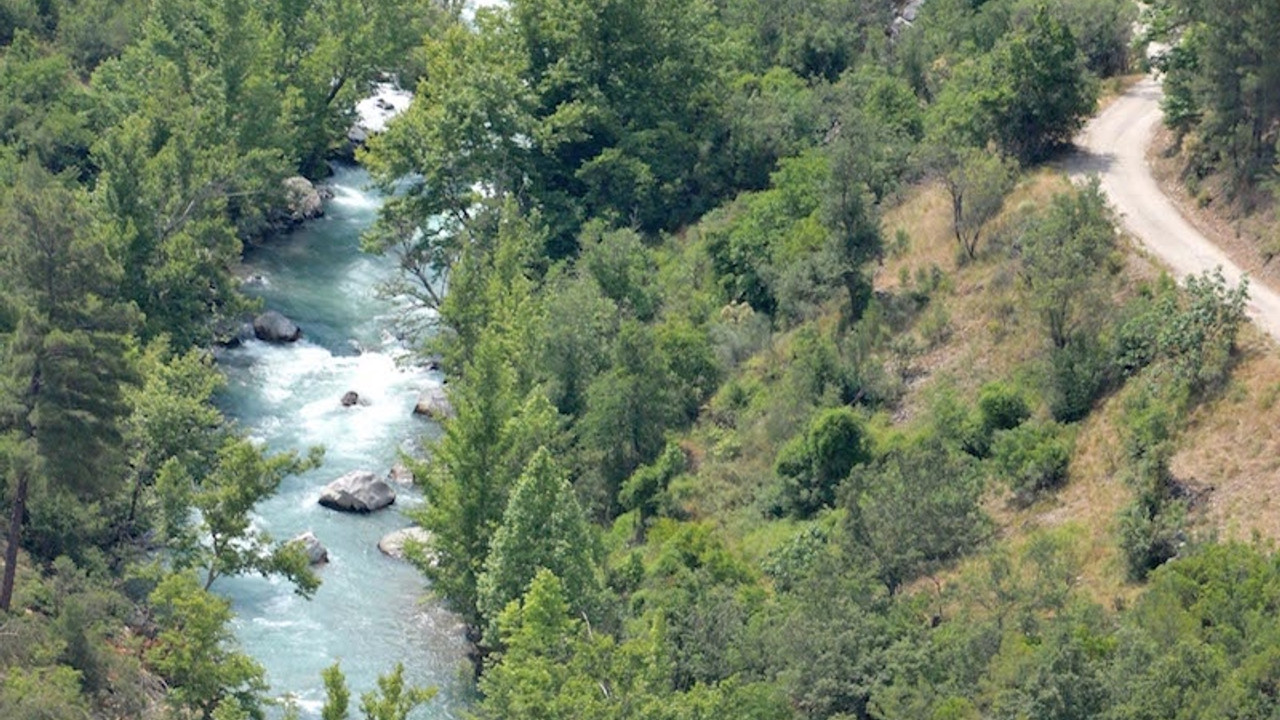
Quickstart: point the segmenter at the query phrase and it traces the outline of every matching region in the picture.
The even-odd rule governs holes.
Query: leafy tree
[[[377,680],[378,690],[364,693],[361,697],[361,708],[366,720],[406,720],[413,710],[431,700],[436,694],[435,688],[406,687],[403,679],[404,667],[402,663],[397,663],[391,673],[379,676]]]
[[[536,718],[602,718],[659,717],[669,694],[665,691],[665,658],[660,625],[648,627],[631,639],[619,642],[570,615],[568,597],[562,583],[550,571],[542,569],[534,577],[522,601],[511,603],[499,618],[500,636],[506,648],[482,676],[479,685],[483,698],[476,708],[477,717],[510,720],[532,720]]]
[[[511,492],[502,522],[493,535],[483,571],[477,582],[477,607],[481,616],[490,620],[495,639],[499,614],[510,603],[523,595],[538,570],[547,569],[561,579],[575,615],[582,614],[599,620],[602,600],[597,561],[599,552],[596,539],[568,481],[546,449],[541,447],[533,456]]]
[[[450,273],[471,238],[481,236],[479,219],[485,216],[486,196],[500,201],[508,191],[515,191],[522,174],[520,137],[532,137],[527,107],[529,91],[522,82],[525,61],[514,44],[506,41],[507,23],[499,16],[485,13],[478,19],[479,33],[457,25],[426,41],[426,71],[409,109],[384,132],[371,138],[361,158],[388,197],[375,224],[361,241],[366,250],[394,254],[412,285],[405,285],[423,305],[435,309],[442,305],[441,288],[451,287]],[[405,177],[413,179],[393,193]]]
[[[93,137],[86,114],[88,102],[65,56],[44,46],[29,32],[19,31],[0,58],[0,142],[12,146],[20,158],[31,157],[53,173],[68,171],[82,175],[88,175],[88,149]]]
[[[170,686],[169,699],[174,704],[206,718],[211,718],[220,707],[227,706],[261,719],[261,698],[267,687],[262,667],[247,656],[233,649],[233,635],[228,627],[232,614],[229,603],[203,589],[192,573],[179,572],[168,575],[151,593],[150,602],[156,610],[160,631],[154,643],[146,652],[147,661]]]
[[[252,527],[250,514],[257,503],[272,496],[286,477],[305,472],[318,466],[324,450],[315,446],[304,459],[292,452],[270,455],[247,439],[230,438],[218,451],[212,467],[195,476],[175,458],[168,460],[159,470],[156,481],[163,504],[164,532],[180,569],[199,568],[205,573],[204,589],[208,590],[220,576],[255,572],[265,575],[281,575],[294,583],[299,594],[309,598],[319,586],[319,580],[312,571],[302,549],[292,544],[273,544],[269,535]],[[192,509],[199,510],[198,517],[193,517]]]
[[[321,673],[326,693],[326,700],[321,710],[322,720],[347,720],[350,693],[339,664],[335,662],[335,664],[324,669]]]
[[[127,390],[132,410],[124,436],[130,453],[129,464],[132,485],[127,516],[122,523],[124,532],[136,533],[151,520],[152,489],[157,475],[163,465],[171,460],[176,463],[175,470],[196,478],[205,472],[230,434],[223,416],[212,403],[213,395],[223,387],[225,380],[214,365],[212,356],[201,350],[191,350],[184,354],[174,354],[163,339],[150,344],[139,360],[142,385]]]
[[[1025,164],[1043,161],[1058,148],[1069,143],[1096,105],[1097,83],[1087,71],[1070,29],[1042,5],[1028,22],[1003,35],[991,51],[960,63],[951,79],[943,86],[929,112],[932,135],[949,143],[984,148],[988,141],[994,141],[1002,152]]]
[[[668,491],[671,481],[686,471],[687,463],[684,452],[677,444],[669,443],[657,460],[636,470],[622,486],[619,496],[620,505],[625,510],[637,510],[637,536],[642,539],[646,525],[656,517],[673,512]]]
[[[953,151],[947,150],[942,153],[951,156],[942,161],[948,165],[940,171],[943,186],[951,200],[953,233],[969,259],[975,259],[979,241],[984,227],[999,214],[1008,193],[1012,190],[1016,176],[1014,166],[998,154],[971,148],[961,148]]]
[[[680,399],[675,396],[671,373],[663,357],[653,351],[653,330],[632,321],[625,321],[616,340],[613,367],[596,378],[588,388],[586,411],[577,426],[582,450],[600,484],[592,490],[597,509],[610,516],[615,510],[619,491],[624,481],[642,464],[652,461],[665,445],[665,431],[676,426],[684,419]]]
[[[1029,27],[1011,33],[993,50],[992,71],[995,79],[1002,83],[1000,100],[989,108],[995,137],[1008,154],[1025,162],[1036,162],[1044,159],[1055,149],[1069,143],[1095,108],[1098,90],[1092,77],[1088,74],[1071,30],[1042,7],[1036,14]]]
[[[468,622],[479,626],[477,581],[489,552],[491,539],[501,522],[510,490],[539,446],[553,446],[557,425],[555,409],[536,388],[522,401],[515,393],[515,371],[498,338],[486,333],[476,347],[475,355],[458,380],[450,384],[450,398],[458,415],[444,424],[444,435],[432,446],[429,462],[414,468],[415,477],[420,477],[426,501],[422,509],[411,512],[414,519],[432,534],[431,546],[433,561],[419,564],[438,592],[449,599]]]
[[[805,432],[791,440],[779,451],[774,470],[783,479],[782,502],[784,511],[804,518],[835,502],[837,489],[856,465],[867,462],[870,458],[865,430],[860,419],[850,408],[838,408],[823,411],[813,418]]]
[[[906,440],[873,463],[855,468],[843,492],[849,512],[846,524],[853,554],[863,553],[875,562],[878,575],[890,591],[895,591],[905,582],[974,548],[986,535],[988,521],[979,504],[983,486],[972,459],[945,446],[938,438],[926,436],[916,440]]]
[[[1039,316],[1054,347],[1064,349],[1089,322],[1097,320],[1109,270],[1107,266],[1115,244],[1115,232],[1105,200],[1096,180],[1091,185],[1068,193],[1056,194],[1045,213],[1034,220],[1019,241],[1021,256],[1021,275],[1027,299],[1033,311]]]
[[[123,388],[134,380],[129,332],[138,320],[135,308],[119,299],[120,266],[113,259],[82,206],[83,199],[31,162],[26,163],[19,183],[0,198],[0,231],[7,239],[2,248],[0,302],[16,322],[6,332],[0,367],[0,452],[11,495],[4,577],[0,589],[0,613],[10,609],[28,495],[34,483],[48,483],[53,490],[90,497],[107,495],[120,475],[122,427],[128,408]]]

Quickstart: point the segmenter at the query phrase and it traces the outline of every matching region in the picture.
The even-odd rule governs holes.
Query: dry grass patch
[[[1193,488],[1207,491],[1200,515],[1201,527],[1216,532],[1224,539],[1249,540],[1256,534],[1269,539],[1280,539],[1280,369],[1280,358],[1273,343],[1254,327],[1248,326],[1242,332],[1240,358],[1232,373],[1229,385],[1216,397],[1196,410],[1179,439],[1179,450],[1173,459],[1171,469],[1176,477]]]

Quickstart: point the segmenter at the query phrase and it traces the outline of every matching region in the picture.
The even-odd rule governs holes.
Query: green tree
[[[234,650],[234,637],[227,624],[233,619],[229,602],[204,590],[193,573],[180,572],[167,575],[151,593],[150,602],[156,611],[160,632],[146,652],[147,661],[170,686],[169,701],[209,720],[221,706],[228,706],[260,719],[262,698],[267,688],[263,668],[246,655]]]
[[[90,497],[109,494],[122,474],[122,427],[129,410],[123,388],[134,381],[130,332],[138,320],[135,307],[119,299],[120,269],[84,208],[82,197],[29,161],[22,171],[21,182],[0,197],[0,231],[7,239],[2,248],[0,303],[15,323],[5,333],[0,379],[0,445],[10,490],[10,511],[3,581],[0,585],[0,613],[9,611],[28,496],[33,483],[48,483],[54,492],[68,492]]]
[[[974,259],[982,232],[986,225],[999,214],[1008,193],[1012,190],[1016,177],[1015,167],[997,152],[984,151],[974,148],[960,148],[955,150],[947,149],[939,153],[947,157],[941,161],[947,165],[938,172],[951,201],[952,217],[952,229],[957,241],[969,259]]]
[[[582,451],[600,485],[591,489],[595,509],[606,515],[614,514],[621,484],[642,464],[652,461],[665,445],[665,432],[680,423],[683,415],[680,400],[675,396],[671,373],[663,357],[654,352],[653,331],[647,326],[631,321],[624,321],[616,341],[613,367],[596,378],[588,388],[586,411],[577,426]]]
[[[406,720],[414,710],[432,699],[437,693],[435,688],[406,687],[403,676],[404,668],[402,663],[397,663],[391,672],[377,677],[378,690],[364,693],[361,697],[361,710],[365,720]],[[321,672],[326,691],[326,700],[321,710],[322,720],[348,720],[350,693],[340,666],[336,663]]]
[[[274,543],[268,534],[252,527],[250,514],[257,503],[272,496],[286,477],[305,472],[318,466],[324,450],[315,446],[304,459],[292,452],[270,455],[248,439],[229,438],[213,457],[207,459],[213,466],[195,475],[176,458],[170,458],[159,470],[156,481],[163,507],[163,530],[179,569],[198,568],[204,572],[204,589],[208,590],[220,576],[256,572],[263,575],[281,575],[294,583],[297,592],[305,597],[312,595],[319,586],[319,578],[312,572],[302,549],[289,543]]]
[[[1091,323],[1098,321],[1111,270],[1108,266],[1115,242],[1115,230],[1105,198],[1096,180],[1089,186],[1054,196],[1049,208],[1032,222],[1019,241],[1021,273],[1026,299],[1043,324],[1049,339],[1055,348],[1063,349]]]
[[[450,396],[457,416],[445,423],[443,436],[431,449],[430,459],[414,471],[422,481],[426,504],[410,516],[431,533],[432,561],[419,564],[433,582],[435,590],[450,600],[467,621],[479,627],[480,617],[477,607],[477,581],[489,552],[491,540],[502,520],[509,492],[530,458],[540,446],[553,446],[557,429],[556,412],[540,391],[535,389],[522,401],[515,393],[516,372],[499,339],[487,332],[476,346],[475,355],[458,379],[450,384]]]
[[[781,499],[784,512],[806,517],[835,502],[837,489],[856,465],[867,462],[870,458],[865,430],[859,417],[850,408],[837,408],[823,411],[813,418],[804,433],[795,437],[781,448],[775,462],[775,471],[783,480]]]
[[[1280,82],[1280,49],[1273,40],[1280,28],[1280,10],[1270,3],[1253,0],[1234,0],[1216,3],[1204,3],[1187,0],[1164,0],[1153,4],[1149,19],[1153,36],[1173,46],[1156,64],[1167,74],[1167,93],[1164,101],[1165,121],[1182,136],[1194,130],[1202,142],[1189,153],[1194,171],[1201,177],[1217,168],[1225,172],[1233,195],[1270,176],[1275,159],[1275,141],[1268,130],[1280,117],[1280,101],[1276,100]]]
[[[508,603],[523,596],[538,569],[548,569],[561,579],[568,597],[572,598],[572,611],[599,620],[602,600],[597,560],[599,554],[598,543],[568,481],[547,450],[541,447],[533,456],[511,493],[502,522],[494,533],[482,575],[478,576],[477,605],[481,616],[489,620],[496,640],[497,618]]]
[[[876,571],[889,590],[896,591],[902,584],[951,560],[976,547],[986,535],[989,522],[979,504],[983,488],[982,479],[972,458],[949,448],[936,437],[927,436],[913,440],[903,440],[877,461],[855,469],[843,491],[849,512],[846,524],[852,554],[868,556],[875,563]]]

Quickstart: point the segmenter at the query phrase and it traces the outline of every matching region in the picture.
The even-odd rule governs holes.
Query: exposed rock
[[[360,402],[360,397],[358,393],[354,391],[347,391],[341,398],[341,403],[343,407],[350,407],[355,405]]]
[[[266,312],[254,319],[253,324],[254,335],[261,340],[269,342],[293,342],[299,339],[302,333],[297,325],[277,311],[272,310]]]
[[[363,513],[373,512],[393,504],[396,498],[395,490],[384,481],[376,477],[371,471],[357,470],[346,474],[326,486],[320,495],[319,502],[322,506],[341,511]]]
[[[405,545],[410,542],[425,545],[430,541],[430,534],[422,528],[415,526],[392,532],[382,538],[378,543],[378,549],[384,554],[396,559],[405,559]]]
[[[387,481],[393,484],[407,487],[413,485],[415,480],[414,475],[410,469],[401,463],[396,463],[390,470],[387,476]]]
[[[307,531],[291,539],[287,544],[300,544],[302,547],[310,563],[314,565],[325,563],[329,560],[327,549],[323,546],[313,532]]]
[[[426,416],[437,421],[441,421],[453,417],[454,411],[443,386],[431,386],[421,391],[414,409],[414,413]]]
[[[285,197],[290,220],[294,223],[298,223],[320,217],[324,212],[322,195],[309,180],[301,176],[293,176],[284,180]]]

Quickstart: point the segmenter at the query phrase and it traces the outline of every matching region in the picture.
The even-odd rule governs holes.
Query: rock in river
[[[376,477],[371,471],[357,470],[346,474],[326,486],[322,492],[318,502],[323,506],[340,511],[363,513],[373,512],[388,506],[395,502],[396,496],[395,490],[384,481]]]
[[[290,220],[295,223],[316,218],[322,216],[324,212],[322,195],[309,180],[301,176],[295,176],[285,179],[283,183]]]
[[[378,543],[378,549],[383,553],[395,559],[405,559],[405,546],[409,542],[425,545],[430,540],[430,535],[425,529],[415,526],[392,532],[382,538]]]
[[[413,472],[408,467],[401,463],[396,463],[390,470],[387,476],[387,482],[406,487],[413,486],[415,479]]]
[[[440,421],[452,417],[454,412],[443,386],[432,386],[421,391],[414,409],[414,413],[426,416],[434,420]]]
[[[347,391],[342,397],[340,401],[343,407],[350,407],[360,403],[360,398],[357,392],[353,391]]]
[[[329,559],[327,550],[314,534],[313,532],[308,531],[291,539],[288,544],[300,544],[308,559],[311,565],[315,565],[328,562]]]
[[[302,333],[298,326],[279,312],[272,310],[266,312],[254,319],[253,326],[255,336],[260,340],[271,342],[293,342],[299,339]]]

